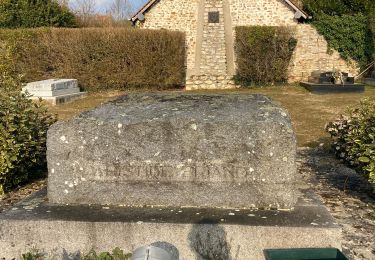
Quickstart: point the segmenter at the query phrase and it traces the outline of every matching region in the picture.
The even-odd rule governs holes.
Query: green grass
[[[298,146],[316,146],[322,143],[326,143],[330,136],[325,131],[325,125],[330,121],[334,120],[341,114],[345,112],[347,107],[358,104],[360,100],[367,97],[371,99],[375,99],[375,87],[367,87],[365,93],[345,94],[332,94],[320,95],[312,94],[299,86],[270,86],[266,87],[262,87],[234,90],[194,91],[194,93],[250,93],[263,94],[271,97],[283,107],[287,109],[291,115],[293,124],[297,135]],[[81,112],[92,108],[126,93],[124,92],[111,92],[106,94],[100,93],[90,94],[88,98],[71,103],[54,107],[51,107],[51,111],[57,114],[60,119],[67,119]]]

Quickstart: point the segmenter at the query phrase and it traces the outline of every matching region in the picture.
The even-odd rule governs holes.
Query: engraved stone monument
[[[195,95],[189,94],[179,95],[151,94],[126,96],[116,101],[81,115],[68,122],[60,122],[51,127],[48,136],[49,200],[54,203],[72,204],[145,205],[209,207],[226,208],[244,208],[257,207],[291,209],[296,202],[296,168],[295,164],[296,140],[288,113],[272,103],[268,97],[257,95]]]
[[[185,260],[218,259],[264,259],[263,250],[273,248],[341,247],[341,230],[315,195],[299,180],[296,168],[296,139],[288,113],[265,96],[244,94],[185,94],[170,92],[161,94],[137,94],[126,96],[80,115],[66,122],[57,122],[48,132],[47,153],[49,175],[48,190],[42,190],[16,205],[12,209],[0,214],[0,258],[13,259],[32,248],[42,249],[51,258],[89,252],[93,247],[97,252],[113,250],[116,246],[128,252],[145,245],[173,244],[178,251],[177,259]]]

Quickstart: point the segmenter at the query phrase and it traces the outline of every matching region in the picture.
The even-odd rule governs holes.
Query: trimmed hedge
[[[121,89],[142,87],[164,89],[177,87],[184,85],[185,71],[185,37],[183,33],[163,30],[145,30],[121,28],[45,29],[37,29],[0,30],[0,45],[11,50],[12,70],[12,75],[22,74],[26,82],[53,78],[75,78],[79,80],[80,86],[86,90],[98,90]]]
[[[293,37],[294,33],[291,28],[285,27],[257,26],[247,27],[242,26],[240,27],[236,27],[236,38],[235,47],[237,67],[237,72],[236,79],[240,84],[245,85],[257,84],[278,83],[287,82],[289,64],[298,41]]]
[[[33,178],[38,177],[46,172],[46,140],[48,127],[55,122],[55,118],[47,113],[47,109],[40,103],[35,103],[28,99],[26,95],[20,93],[19,82],[4,73],[0,74],[0,171],[0,195],[14,187]]]
[[[328,124],[326,129],[331,135],[334,141],[333,147],[337,156],[338,157],[346,162],[351,166],[357,169],[367,177],[370,183],[371,183],[375,186],[375,101],[366,99],[366,100],[361,101],[359,107],[349,109],[348,115],[343,115],[337,120]]]

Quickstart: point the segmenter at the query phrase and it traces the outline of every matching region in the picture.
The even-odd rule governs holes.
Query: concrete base
[[[169,242],[177,247],[181,260],[207,259],[208,254],[215,257],[209,259],[257,259],[264,259],[263,250],[271,248],[291,248],[334,247],[341,248],[341,230],[334,222],[328,211],[320,202],[313,193],[307,190],[293,211],[233,210],[223,210],[191,208],[134,208],[91,206],[57,206],[46,203],[46,189],[33,195],[10,210],[0,215],[0,257],[8,259],[19,258],[21,254],[35,248],[47,254],[46,259],[61,259],[62,255],[77,254],[94,249],[98,251],[109,250],[117,246],[131,253],[137,247],[159,241]]]
[[[37,100],[40,98],[47,102],[53,104],[51,105],[55,105],[67,103],[84,98],[87,96],[87,92],[81,92],[77,93],[71,94],[57,96],[49,97],[30,97],[30,99]]]
[[[307,82],[301,82],[300,84],[304,87],[311,92],[315,94],[320,94],[341,93],[361,93],[365,91],[365,88],[363,84],[357,84],[359,83],[353,84],[338,85],[328,84],[323,84],[325,83],[319,84]]]

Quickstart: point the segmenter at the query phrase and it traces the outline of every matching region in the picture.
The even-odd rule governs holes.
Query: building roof
[[[130,19],[130,21],[134,23],[138,20],[139,20],[141,16],[142,16],[152,8],[156,3],[160,1],[161,0],[149,0],[146,4],[137,11]],[[302,18],[304,19],[308,19],[312,18],[297,5],[298,4],[293,3],[293,1],[289,0],[284,0],[284,2],[292,8],[295,12],[295,18],[298,19]]]

